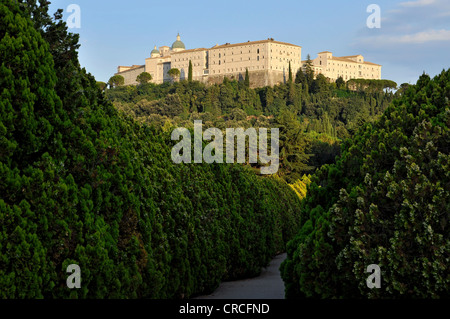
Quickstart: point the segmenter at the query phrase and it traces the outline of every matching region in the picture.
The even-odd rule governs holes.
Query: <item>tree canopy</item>
[[[121,75],[114,75],[109,79],[108,84],[113,88],[124,85],[124,81],[125,81],[123,76]]]
[[[140,84],[144,84],[149,83],[152,79],[152,75],[147,72],[143,72],[137,76],[136,81]]]

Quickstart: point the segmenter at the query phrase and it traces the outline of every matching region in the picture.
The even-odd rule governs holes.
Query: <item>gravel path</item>
[[[284,284],[279,271],[280,264],[286,259],[286,254],[282,254],[275,257],[270,263],[268,267],[263,269],[260,276],[254,278],[228,282],[224,282],[211,294],[197,297],[196,299],[285,299]]]

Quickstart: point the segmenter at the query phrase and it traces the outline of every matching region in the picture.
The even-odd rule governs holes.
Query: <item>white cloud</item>
[[[410,34],[394,36],[390,36],[382,35],[374,37],[371,37],[360,39],[360,42],[366,45],[376,46],[374,47],[391,46],[397,44],[421,44],[429,42],[450,42],[450,30],[441,29],[443,30],[431,30]]]
[[[450,41],[450,30],[447,30],[443,29],[441,30],[432,30],[420,32],[414,34],[408,35],[404,35],[399,37],[394,41],[409,44],[415,44],[438,41]]]
[[[418,7],[427,6],[435,3],[437,1],[435,0],[419,0],[415,1],[409,1],[400,3],[401,6],[406,7]]]

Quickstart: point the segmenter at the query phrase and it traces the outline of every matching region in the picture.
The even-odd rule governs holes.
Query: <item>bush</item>
[[[0,298],[181,298],[212,291],[222,280],[257,274],[297,231],[298,199],[286,183],[273,177],[263,178],[241,165],[177,165],[172,162],[170,132],[139,124],[129,117],[121,116],[98,88],[95,79],[80,68],[76,54],[67,54],[77,41],[68,34],[64,23],[52,22],[47,27],[37,28],[38,21],[51,21],[45,11],[45,3],[28,13],[21,2],[8,1],[0,3],[0,95]],[[81,289],[69,290],[66,285],[68,264],[78,264],[81,269]],[[177,113],[181,107],[176,95],[167,97],[166,103]],[[30,21],[31,14],[37,21]]]
[[[432,80],[426,75],[421,76],[417,84],[407,89],[400,99],[394,101],[378,122],[364,126],[353,139],[344,144],[342,155],[336,164],[323,166],[313,178],[306,197],[301,206],[302,213],[301,228],[295,239],[288,244],[288,258],[282,265],[282,273],[286,286],[287,297],[351,298],[397,298],[408,297],[423,298],[450,297],[450,274],[448,270],[450,255],[450,186],[449,153],[450,137],[449,133],[450,119],[449,101],[450,95],[450,69],[443,72]],[[380,265],[382,283],[380,289],[369,289],[366,285],[366,269],[371,263]]]

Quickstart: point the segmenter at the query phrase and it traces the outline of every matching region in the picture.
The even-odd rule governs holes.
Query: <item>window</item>
[[[219,58],[221,58],[221,53],[219,53]]]
[[[260,49],[257,49],[257,54],[261,53],[260,52]]]
[[[257,61],[261,60],[260,59],[259,55],[258,57],[257,55]]]

